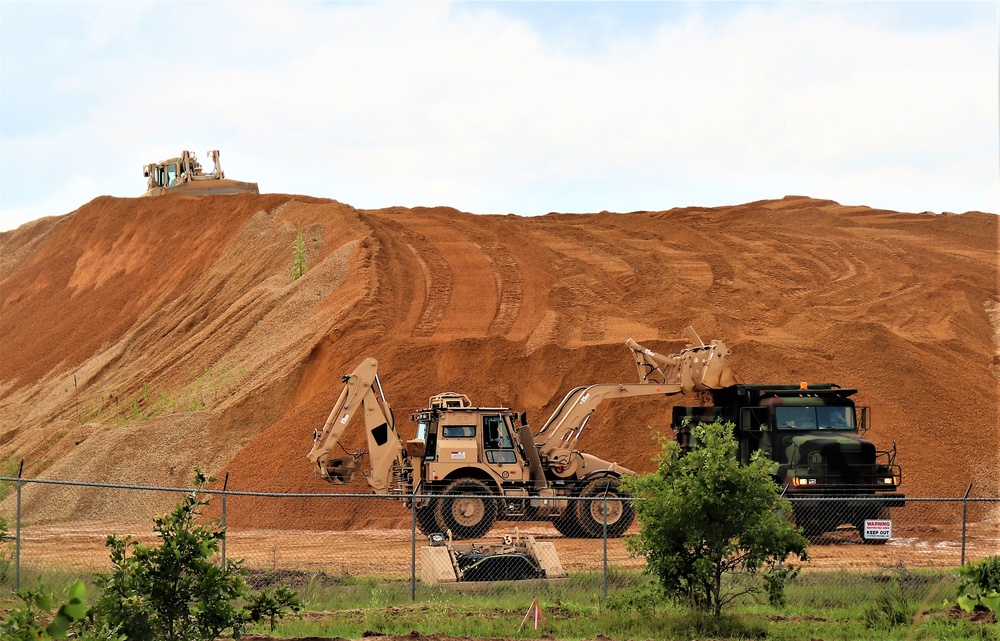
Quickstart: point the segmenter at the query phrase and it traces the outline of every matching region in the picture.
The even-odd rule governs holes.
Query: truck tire
[[[552,520],[552,524],[559,533],[568,538],[575,538],[580,536],[581,528],[576,516],[576,506],[574,502],[563,515]]]
[[[416,510],[416,516],[417,526],[420,532],[426,536],[436,533],[444,533],[446,528],[441,527],[436,518],[435,513],[435,506],[433,503],[429,505]]]
[[[434,512],[437,523],[446,530],[450,529],[455,540],[481,537],[489,531],[497,519],[498,506],[496,498],[490,498],[491,492],[485,483],[476,479],[458,479],[447,485],[441,494],[458,496],[444,496],[438,500]]]
[[[620,538],[632,524],[635,513],[633,507],[620,489],[620,481],[613,477],[602,477],[591,481],[581,490],[580,497],[593,499],[591,500],[574,501],[572,507],[579,525],[578,538],[602,538],[604,534],[604,511],[606,494],[607,518],[607,537],[612,538]]]

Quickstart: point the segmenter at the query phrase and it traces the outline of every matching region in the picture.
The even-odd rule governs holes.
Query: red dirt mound
[[[333,201],[286,195],[243,195],[221,197],[99,198],[64,217],[42,219],[0,236],[0,458],[25,458],[28,474],[182,484],[185,471],[196,465],[231,474],[230,489],[323,492],[332,488],[313,478],[304,456],[340,390],[340,377],[369,355],[379,359],[382,382],[406,437],[413,433],[404,418],[441,390],[463,391],[478,405],[500,404],[527,411],[532,424],[539,425],[571,387],[585,383],[629,381],[635,376],[624,342],[629,337],[666,354],[681,349],[686,325],[730,345],[734,369],[744,382],[831,382],[860,389],[859,402],[873,408],[876,444],[898,443],[906,492],[916,496],[960,496],[971,481],[976,496],[996,496],[1000,490],[998,228],[995,214],[906,214],[798,197],[733,206],[619,214],[555,214],[539,217],[473,215],[446,208],[361,211]],[[638,470],[648,470],[655,447],[647,427],[667,429],[670,403],[637,399],[602,405],[581,442],[583,448]],[[242,500],[235,516],[248,526],[334,528],[381,521],[363,510],[318,515],[308,501],[283,506]],[[293,244],[301,231],[311,267],[304,277],[292,282]],[[358,433],[346,445],[361,445]]]

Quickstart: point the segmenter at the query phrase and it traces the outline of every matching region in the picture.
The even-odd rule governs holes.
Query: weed
[[[886,590],[875,598],[873,602],[865,607],[863,613],[863,621],[868,629],[889,630],[901,626],[910,624],[913,620],[917,610],[900,590]]]
[[[291,274],[291,280],[293,282],[305,275],[308,270],[308,261],[304,238],[301,229],[298,233],[293,249],[293,264]]]

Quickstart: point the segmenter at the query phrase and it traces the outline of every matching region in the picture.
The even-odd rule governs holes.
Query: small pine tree
[[[291,276],[293,282],[307,273],[308,269],[308,262],[306,249],[303,234],[299,230],[293,250],[293,263]]]
[[[777,486],[771,477],[769,460],[759,457],[742,467],[735,456],[737,444],[732,434],[733,424],[716,422],[697,426],[691,431],[700,446],[684,455],[675,441],[665,439],[656,472],[629,479],[625,483],[626,490],[637,498],[636,510],[641,527],[639,534],[629,540],[630,550],[647,558],[646,570],[656,578],[666,595],[699,611],[718,617],[726,604],[745,594],[767,595],[773,604],[782,604],[784,583],[796,570],[783,564],[792,553],[805,560],[807,541],[785,515],[791,514],[790,503],[779,495]]]

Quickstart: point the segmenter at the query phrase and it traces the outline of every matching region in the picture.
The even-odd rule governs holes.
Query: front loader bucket
[[[327,460],[326,471],[329,481],[335,484],[348,484],[355,478],[360,468],[360,457],[351,456],[340,458]]]

